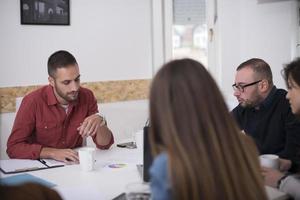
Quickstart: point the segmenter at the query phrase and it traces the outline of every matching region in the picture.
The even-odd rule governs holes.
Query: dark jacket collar
[[[266,109],[271,106],[272,103],[277,90],[276,86],[273,86],[271,90],[265,100],[262,101],[264,102],[262,102],[257,106],[254,108],[257,110]]]

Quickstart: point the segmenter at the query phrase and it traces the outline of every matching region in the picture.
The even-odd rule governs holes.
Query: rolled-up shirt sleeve
[[[97,143],[96,138],[96,134],[93,138],[93,140],[96,145],[97,148],[100,149],[109,149],[114,142],[114,138],[112,132],[111,134],[111,138],[109,143],[105,145],[101,145]]]

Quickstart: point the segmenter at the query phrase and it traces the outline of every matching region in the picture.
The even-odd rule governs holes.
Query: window
[[[172,39],[172,46],[173,44],[172,53],[173,58],[180,58],[187,57],[192,58],[199,61],[207,67],[207,34],[206,11],[206,0],[173,0],[173,16]]]

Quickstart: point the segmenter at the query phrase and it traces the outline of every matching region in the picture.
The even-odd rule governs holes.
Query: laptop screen
[[[149,132],[149,126],[145,126],[143,130],[143,163],[142,165],[138,164],[137,167],[138,170],[142,177],[144,182],[148,182],[150,181],[150,177],[149,170],[152,164],[153,158],[151,152],[149,138],[148,134]]]
[[[148,136],[149,130],[149,126],[145,126],[143,130],[143,149],[144,147],[143,154],[143,179],[145,182],[149,182],[150,180],[149,169],[152,163],[153,159],[151,153],[150,143],[148,138],[150,137]]]

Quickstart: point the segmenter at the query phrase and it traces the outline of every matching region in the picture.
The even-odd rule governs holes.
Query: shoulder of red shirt
[[[31,92],[24,96],[25,99],[30,100],[34,100],[43,99],[47,101],[49,100],[49,96],[51,101],[53,95],[54,99],[53,89],[51,85],[45,85]],[[80,87],[79,96],[80,101],[87,102],[93,101],[95,98],[94,94],[93,93],[90,89],[82,87]],[[49,91],[51,88],[51,94]]]

